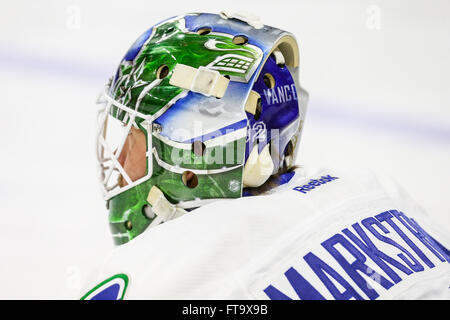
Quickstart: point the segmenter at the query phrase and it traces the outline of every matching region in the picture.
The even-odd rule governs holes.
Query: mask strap
[[[208,97],[213,96],[217,98],[222,98],[226,91],[230,80],[223,76],[217,70],[210,70],[209,68],[201,66],[196,68],[181,64],[177,64],[174,69],[169,83],[172,85],[195,92],[200,93]]]
[[[244,22],[256,29],[260,29],[264,27],[264,25],[259,17],[253,14],[246,12],[234,12],[227,10],[225,10],[221,12],[220,13],[221,18],[226,19],[236,19]]]
[[[151,206],[152,209],[156,216],[152,222],[149,227],[155,226],[167,221],[172,220],[181,216],[187,213],[187,211],[169,202],[165,197],[162,191],[157,187],[153,186],[150,191],[148,195],[147,200]]]

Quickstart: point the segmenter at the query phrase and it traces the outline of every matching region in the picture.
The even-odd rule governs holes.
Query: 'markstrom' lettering
[[[442,263],[450,263],[450,252],[432,237],[415,221],[409,218],[402,212],[395,210],[389,210],[370,218],[362,219],[361,224],[357,223],[352,225],[354,232],[347,228],[327,239],[320,244],[329,253],[334,260],[367,298],[372,299],[379,297],[379,293],[370,285],[369,281],[373,281],[388,290],[412,274],[425,271],[436,267],[425,254],[434,254]],[[307,265],[319,279],[332,296],[336,299],[365,299],[338,271],[313,253],[309,252],[303,258]],[[325,299],[322,293],[316,288],[294,267],[291,267],[283,274],[300,299]],[[293,299],[270,283],[263,291],[272,300],[290,300]],[[380,234],[379,229],[386,235],[390,232],[382,222],[387,223],[400,237],[405,242],[403,246],[387,236]],[[387,246],[392,246],[403,252],[397,255],[400,261],[382,251]],[[389,278],[385,277],[369,267],[366,262],[370,258]],[[405,246],[406,244],[429,269],[425,268]],[[406,235],[396,223],[402,224],[412,234]],[[376,245],[367,235],[368,231],[381,243]],[[414,242],[419,241],[430,251],[424,252]],[[355,257],[350,262],[344,257],[349,255]],[[342,250],[346,250],[346,255],[342,254]],[[334,284],[339,283],[339,288]]]

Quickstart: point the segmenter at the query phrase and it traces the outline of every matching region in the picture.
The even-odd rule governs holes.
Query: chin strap
[[[150,191],[148,195],[147,200],[150,204],[153,212],[156,216],[149,226],[149,228],[153,227],[167,221],[172,220],[181,216],[189,212],[169,202],[165,197],[162,191],[157,187],[153,186]]]

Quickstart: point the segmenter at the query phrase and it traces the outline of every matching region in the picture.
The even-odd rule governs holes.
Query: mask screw
[[[162,126],[160,124],[154,123],[152,125],[152,131],[157,133],[161,133],[162,129]]]

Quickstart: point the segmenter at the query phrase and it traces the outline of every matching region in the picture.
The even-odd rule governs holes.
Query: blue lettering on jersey
[[[414,220],[409,218],[402,212],[395,210],[391,210],[380,213],[374,217],[370,217],[352,225],[353,230],[346,228],[322,242],[322,246],[339,265],[343,271],[363,293],[368,299],[376,299],[380,294],[370,285],[369,281],[375,281],[382,287],[388,290],[412,274],[425,271],[424,267],[409,249],[414,252],[429,269],[436,267],[426,254],[434,254],[442,263],[450,263],[450,251],[432,237]],[[336,270],[313,253],[309,251],[303,259],[333,297],[338,300],[364,299],[346,279]],[[284,274],[299,298],[304,300],[311,299],[321,300],[325,299],[323,293],[316,289],[295,267],[290,267]],[[293,299],[271,284],[262,291],[272,300],[289,300]],[[369,238],[367,232],[371,233],[383,246],[387,245],[397,248],[401,253],[394,257],[388,255]],[[402,238],[408,249],[387,236],[390,232],[386,224]],[[369,267],[366,263],[368,258],[383,270],[389,278],[385,277]],[[429,250],[425,253],[414,243],[414,238],[422,243]],[[406,235],[396,223],[402,224],[412,235]],[[350,263],[345,257],[342,250],[353,258]],[[339,288],[334,284],[340,284]]]
[[[286,271],[285,275],[299,297],[303,300],[326,300],[306,279],[293,268],[292,267]],[[273,286],[269,285],[264,291],[271,299],[276,300],[291,300],[291,299]]]
[[[321,178],[317,179],[311,179],[310,182],[302,186],[298,186],[294,188],[293,189],[293,190],[298,191],[304,194],[305,194],[309,191],[316,188],[316,187],[334,180],[338,179],[338,177],[333,177],[330,175],[326,175],[328,176],[322,176]]]

